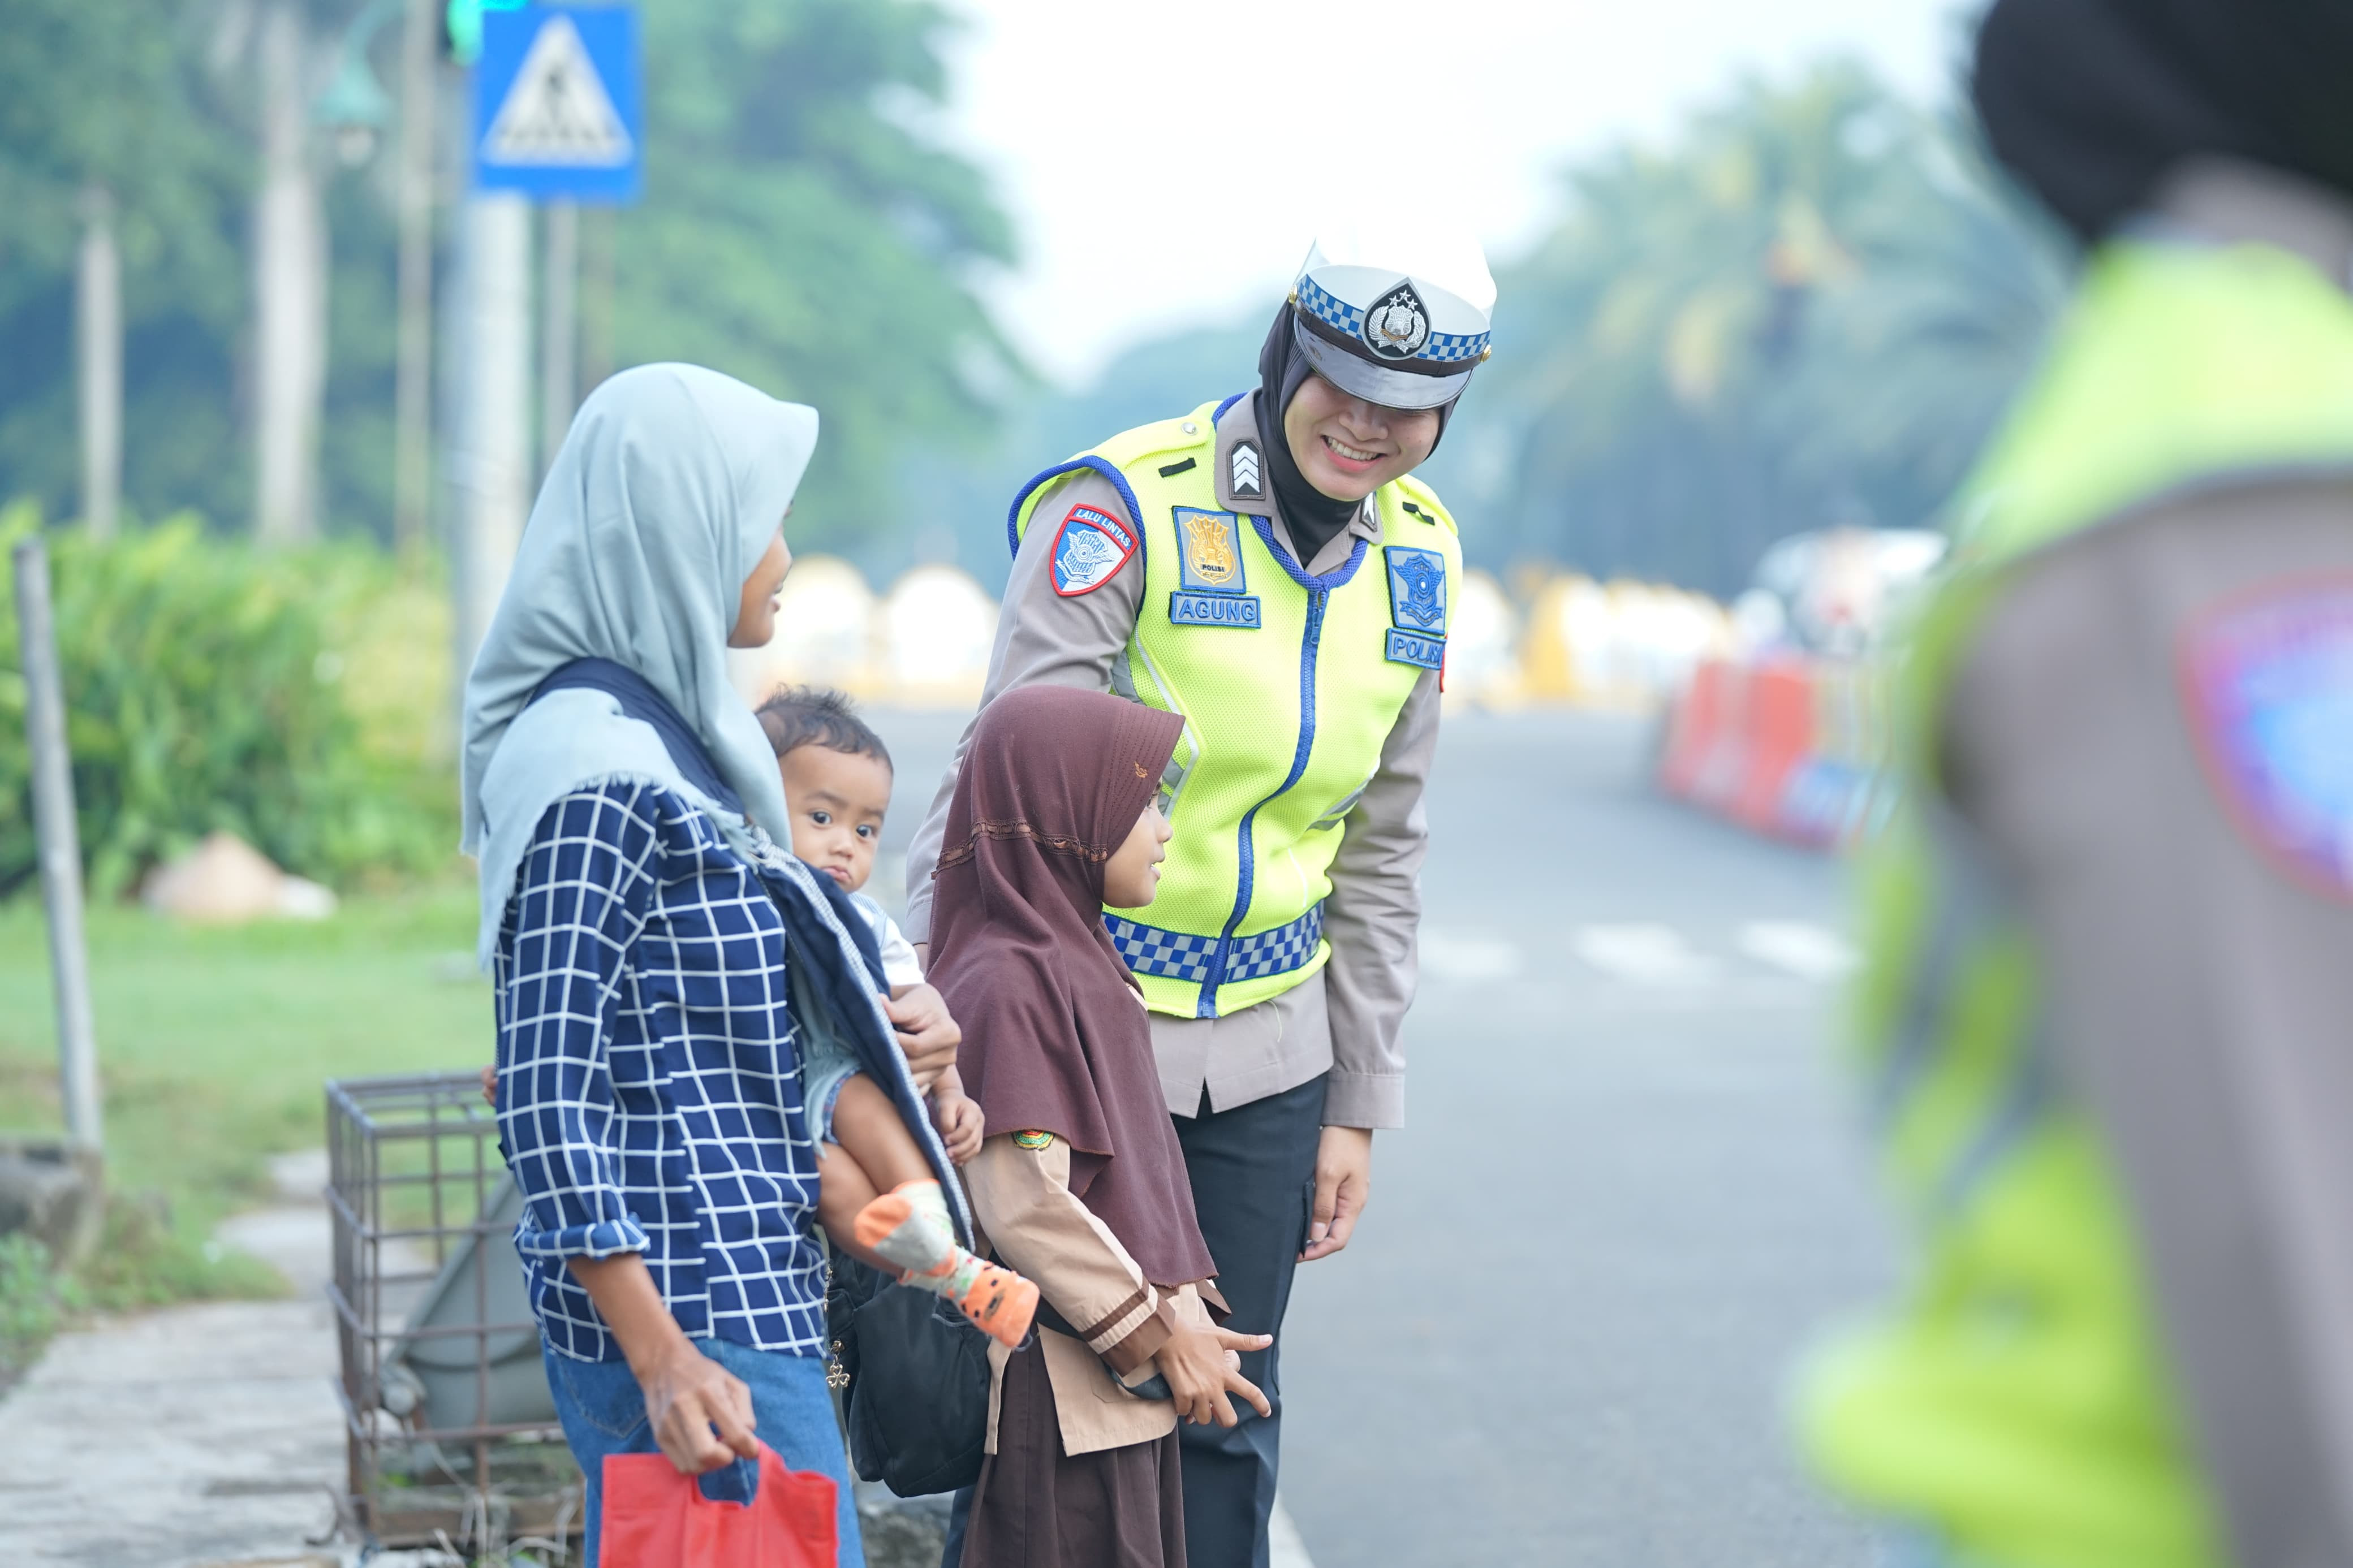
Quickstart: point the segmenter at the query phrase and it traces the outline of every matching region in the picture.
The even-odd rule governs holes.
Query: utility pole
[[[397,339],[396,342],[394,541],[404,556],[417,552],[427,540],[430,515],[431,458],[432,227],[434,151],[438,124],[436,82],[437,0],[405,0],[404,29],[401,37],[401,94],[398,187]]]
[[[531,208],[525,197],[508,191],[481,191],[470,195],[464,206],[467,384],[458,451],[459,512],[453,552],[457,581],[458,669],[461,679],[472,661],[504,586],[528,515],[533,473],[530,460],[531,323],[530,316]]]
[[[541,376],[542,408],[541,475],[550,467],[567,433],[577,402],[577,364],[580,210],[575,202],[557,201],[546,205],[544,271],[542,294]]]
[[[37,532],[14,546],[13,564],[23,672],[37,858],[52,963],[63,1104],[69,1144],[94,1156],[102,1147],[102,1120],[84,936],[78,832],[45,542]]]
[[[305,28],[294,0],[269,0],[259,18],[256,61],[260,87],[262,178],[254,217],[256,377],[257,537],[266,544],[305,542],[316,534],[316,464],[326,355],[326,241],[321,189],[310,155]]]
[[[81,473],[81,517],[92,538],[110,539],[116,528],[121,482],[123,336],[120,258],[113,230],[114,204],[110,190],[94,181],[84,187],[79,203],[82,225],[76,279],[76,333]]]

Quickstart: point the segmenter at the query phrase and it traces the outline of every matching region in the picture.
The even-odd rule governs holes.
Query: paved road
[[[1873,1558],[1866,1532],[1809,1488],[1782,1436],[1781,1394],[1791,1357],[1826,1317],[1867,1297],[1888,1278],[1886,1239],[1827,1052],[1843,959],[1837,866],[1756,840],[1651,797],[1641,786],[1647,726],[1591,715],[1450,716],[1432,795],[1422,992],[1408,1029],[1412,1065],[1409,1130],[1379,1140],[1373,1214],[1347,1255],[1303,1270],[1285,1337],[1286,1501],[1319,1563],[1643,1568],[1858,1568]],[[889,841],[902,844],[936,781],[950,735],[938,721],[885,716],[902,780]]]

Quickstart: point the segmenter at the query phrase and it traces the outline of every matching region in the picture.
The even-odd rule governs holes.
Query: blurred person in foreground
[[[1373,1130],[1403,1124],[1401,1023],[1414,994],[1419,868],[1428,845],[1422,793],[1436,744],[1449,605],[1462,568],[1454,521],[1413,471],[1430,457],[1486,347],[1494,288],[1479,246],[1415,214],[1360,234],[1328,232],[1313,246],[1263,343],[1255,388],[1122,435],[1035,476],[1016,498],[1008,524],[1014,555],[983,703],[908,855],[908,936],[928,942],[936,865],[962,761],[990,705],[1009,690],[1044,684],[1112,692],[1184,720],[1158,796],[1176,831],[1163,885],[1151,909],[1109,909],[1104,924],[1149,1007],[1153,1056],[1233,1331],[1279,1334],[1295,1268],[1345,1247],[1368,1196]],[[1278,1468],[1280,1344],[1243,1355],[1243,1373],[1271,1402],[1231,1426],[1187,1425],[1181,1432],[1187,1550],[1195,1568],[1266,1568]]]
[[[860,1561],[857,1516],[825,1372],[825,1249],[817,1236],[818,1119],[804,1104],[805,1035],[820,1011],[897,1111],[936,1188],[943,1245],[971,1240],[970,1216],[892,1024],[911,1005],[881,996],[881,955],[844,893],[769,837],[789,832],[778,766],[760,724],[726,679],[726,649],[766,644],[791,557],[780,530],[817,438],[817,414],[701,367],[661,363],[621,372],[586,400],[535,502],[512,574],[466,685],[463,771],[465,841],[481,863],[480,961],[494,972],[501,1146],[526,1203],[515,1233],[556,1411],[586,1482],[585,1563],[598,1560],[603,1458],[659,1450],[683,1473],[732,1469],[703,1483],[741,1500],[763,1443],[791,1466],[834,1480],[842,1561]]]
[[[2353,6],[2296,0],[1998,0],[1979,36],[1973,93],[1993,150],[2089,247],[2077,297],[2042,366],[1962,495],[1956,563],[1917,626],[1897,695],[1905,806],[1868,875],[1865,1060],[1875,1132],[1924,1245],[1920,1270],[1897,1310],[1820,1355],[1805,1385],[1805,1435],[1820,1464],[1847,1495],[1902,1525],[1918,1562],[2005,1568],[2307,1568],[2353,1563]]]

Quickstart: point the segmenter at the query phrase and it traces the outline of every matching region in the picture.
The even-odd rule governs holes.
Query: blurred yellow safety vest
[[[1116,691],[1186,720],[1162,795],[1175,830],[1155,901],[1145,910],[1106,911],[1106,924],[1155,1012],[1187,1017],[1229,1015],[1295,987],[1328,962],[1322,911],[1345,816],[1375,776],[1384,744],[1418,679],[1441,665],[1453,588],[1461,573],[1456,526],[1428,487],[1407,476],[1377,491],[1382,545],[1360,541],[1345,565],[1314,578],[1276,546],[1267,519],[1219,510],[1215,483],[1215,421],[1228,405],[1207,403],[1188,416],[1134,428],[1033,478],[1016,497],[1008,524],[1017,550],[1045,487],[1065,474],[1093,468],[1121,489],[1141,531],[1145,588],[1137,623],[1113,676]]]
[[[2353,300],[2309,263],[2270,247],[2116,242],[2096,252],[2049,359],[1967,488],[1954,568],[1922,616],[1897,687],[1898,747],[1905,805],[1866,865],[1861,1031],[1872,1114],[1893,1180],[1926,1234],[1923,1267],[1896,1310],[1817,1355],[1805,1379],[1800,1422],[1811,1455],[1838,1487],[1877,1512],[1922,1523],[1948,1540],[1959,1561],[2010,1568],[2221,1568],[2224,1555],[2208,1490],[2189,1449],[2173,1381],[2156,1335],[2135,1240],[2097,1131],[2063,1089],[2042,1028],[2042,965],[2028,931],[1946,831],[1934,755],[1943,702],[1983,615],[2021,563],[2043,548],[2183,486],[2271,470],[2353,469]]]

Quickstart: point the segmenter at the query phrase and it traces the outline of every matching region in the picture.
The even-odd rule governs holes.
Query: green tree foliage
[[[995,391],[1021,375],[967,281],[977,265],[1012,260],[1011,230],[976,171],[920,132],[921,113],[944,98],[946,80],[935,41],[948,19],[930,0],[775,0],[742,5],[663,0],[645,7],[649,129],[645,203],[618,216],[616,350],[619,363],[682,358],[728,371],[777,395],[818,405],[827,429],[796,509],[795,541],[841,549],[894,527],[892,462],[910,441],[955,447],[987,432]]]
[[[448,864],[458,833],[441,702],[448,688],[442,595],[406,578],[376,550],[346,544],[277,553],[209,538],[192,516],[100,544],[75,534],[53,535],[53,595],[80,831],[94,894],[124,892],[153,865],[216,828],[235,832],[291,871],[346,885],[368,874],[424,871]],[[0,605],[0,898],[35,871],[22,678],[13,599]],[[0,514],[0,548],[38,525],[31,507]]]
[[[967,447],[988,429],[994,398],[1024,376],[982,311],[969,280],[976,268],[1011,259],[1010,230],[976,169],[940,148],[922,126],[946,89],[938,41],[948,17],[930,0],[642,0],[649,99],[646,200],[614,216],[613,363],[682,358],[712,364],[823,409],[827,433],[799,509],[797,537],[820,541],[899,527],[892,461],[906,443]],[[122,214],[127,323],[126,497],[133,510],[155,517],[191,508],[234,525],[250,507],[250,437],[242,391],[250,317],[249,203],[257,163],[252,73],[239,0],[0,0],[0,500],[29,496],[54,515],[71,511],[77,485],[71,321],[77,192],[93,177],[113,185]],[[395,260],[391,158],[355,172],[332,168],[321,146],[332,251],[329,374],[322,456],[325,520],[334,533],[388,533]],[[302,0],[317,59],[327,60],[364,0]],[[396,81],[397,26],[376,36],[372,66],[387,87]],[[448,107],[471,91],[467,77],[444,71]],[[457,230],[443,208],[440,238]]]
[[[1485,554],[1548,557],[1729,593],[1774,538],[1833,523],[1929,524],[2035,353],[2065,285],[2062,253],[1952,128],[1900,102],[1858,68],[1829,66],[1785,88],[1749,82],[1660,152],[1626,148],[1569,172],[1566,219],[1524,260],[1501,271],[1497,344],[1476,417],[1501,428],[1513,451]]]
[[[0,500],[25,493],[62,508],[78,488],[73,353],[73,280],[84,191],[94,184],[111,192],[122,262],[128,379],[126,493],[133,505],[152,511],[237,500],[233,405],[235,336],[246,290],[240,258],[243,161],[208,101],[197,19],[183,0],[0,0]]]

